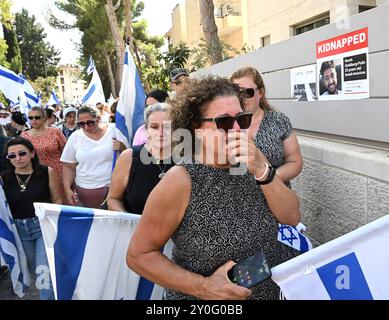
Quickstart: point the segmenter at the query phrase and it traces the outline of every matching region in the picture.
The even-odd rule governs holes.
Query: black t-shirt
[[[4,184],[4,190],[12,215],[14,219],[25,219],[35,217],[35,210],[32,202],[40,202],[51,203],[51,198],[49,184],[48,168],[45,166],[41,166],[41,174],[37,175],[34,171],[26,187],[26,191],[22,192],[14,173],[8,176],[2,175],[2,177]],[[18,174],[19,177],[24,183],[29,175],[24,175]]]
[[[133,156],[129,179],[129,180],[124,197],[124,206],[127,212],[137,214],[142,214],[148,196],[161,179],[159,176],[162,172],[166,173],[169,169],[175,165],[172,160],[172,158],[169,158],[165,161],[158,164],[154,163],[155,161],[149,164],[143,164],[140,159],[140,149],[144,148],[144,146],[138,146],[133,149]],[[150,153],[148,153],[149,157],[152,157]]]

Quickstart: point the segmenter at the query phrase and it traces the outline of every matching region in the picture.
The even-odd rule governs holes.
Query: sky
[[[68,63],[75,64],[79,56],[77,48],[77,44],[80,43],[81,33],[77,30],[61,31],[51,28],[48,24],[45,19],[47,15],[47,9],[50,8],[55,14],[69,22],[73,22],[72,18],[64,15],[54,7],[55,0],[11,0],[12,5],[11,10],[14,13],[21,11],[24,7],[29,13],[29,15],[35,15],[36,19],[44,28],[47,35],[46,41],[53,45],[58,50],[61,52],[61,57],[60,64],[66,64]],[[142,18],[146,19],[148,23],[148,30],[150,35],[164,35],[171,27],[171,14],[175,6],[184,0],[142,0],[145,4],[145,8],[143,12]]]

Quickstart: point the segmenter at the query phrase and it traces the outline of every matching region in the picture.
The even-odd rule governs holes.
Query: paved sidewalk
[[[19,298],[18,296],[14,294],[11,281],[10,274],[7,269],[4,272],[2,268],[0,271],[0,301],[3,300],[39,300],[39,291],[32,286],[29,288],[26,294],[23,298]]]

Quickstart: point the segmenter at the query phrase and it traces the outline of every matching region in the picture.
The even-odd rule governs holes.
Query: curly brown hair
[[[169,104],[171,105],[172,129],[174,130],[181,129],[187,129],[193,133],[195,129],[200,127],[200,121],[204,112],[209,104],[218,97],[225,97],[234,96],[238,97],[241,107],[243,106],[243,99],[239,94],[239,87],[235,84],[231,83],[228,79],[215,76],[208,76],[201,79],[193,79],[189,81],[186,90],[177,94],[174,99],[169,100]]]
[[[263,79],[259,71],[252,67],[244,67],[240,69],[239,69],[232,74],[230,78],[231,81],[245,77],[250,77],[254,82],[257,86],[257,88],[263,92],[263,96],[260,103],[260,107],[264,110],[268,110],[269,111],[273,110],[273,109],[268,102],[266,96],[266,90]]]
[[[236,96],[239,100],[240,105],[243,109],[243,97],[240,96],[239,91],[239,87],[231,82],[226,78],[215,76],[209,76],[199,79],[191,79],[188,81],[186,89],[177,94],[173,99],[169,99],[168,102],[171,106],[170,113],[172,121],[172,128],[173,132],[178,129],[186,129],[191,133],[192,143],[192,150],[194,150],[195,142],[195,130],[200,127],[203,115],[209,104],[218,97],[225,97]]]

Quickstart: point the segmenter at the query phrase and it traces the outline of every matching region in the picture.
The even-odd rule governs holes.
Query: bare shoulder
[[[190,177],[186,169],[181,166],[174,166],[167,172],[159,184],[165,185],[166,186],[170,188],[168,189],[178,189],[182,188],[182,192],[189,191],[190,193],[191,187],[191,182]]]
[[[132,158],[132,156],[133,152],[131,148],[124,150],[120,155],[118,161],[123,162],[127,162],[125,163],[131,162]]]

